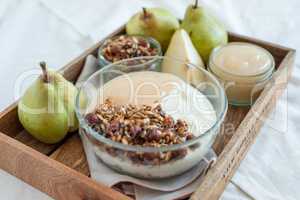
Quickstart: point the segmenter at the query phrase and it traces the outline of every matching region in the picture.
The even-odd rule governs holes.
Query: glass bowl
[[[76,98],[76,114],[80,124],[80,133],[86,136],[93,147],[95,153],[102,161],[106,165],[120,173],[142,178],[148,178],[155,179],[175,176],[184,173],[199,163],[211,147],[219,131],[227,111],[227,99],[223,88],[215,77],[204,69],[195,65],[168,57],[142,57],[125,60],[106,66],[93,74],[81,87]],[[133,145],[129,145],[114,141],[105,137],[88,125],[85,116],[96,108],[97,104],[103,100],[100,90],[106,83],[121,76],[128,77],[134,73],[140,73],[143,81],[148,79],[141,74],[154,73],[160,73],[160,65],[167,60],[182,64],[193,69],[193,73],[200,73],[202,78],[196,82],[194,80],[190,83],[181,79],[183,85],[200,95],[196,97],[195,103],[189,101],[188,106],[199,106],[201,115],[199,115],[199,119],[203,119],[207,116],[214,115],[214,120],[209,126],[203,122],[205,128],[201,130],[201,134],[180,144],[175,144],[158,147],[149,147]],[[122,94],[127,83],[124,82],[121,87],[116,87],[116,91],[109,91],[113,95]],[[199,102],[208,102],[209,106],[211,110],[208,109]],[[154,84],[160,81],[153,80]],[[192,115],[194,111],[186,115]],[[156,67],[153,68],[154,61]],[[126,69],[131,68],[130,72]]]
[[[103,50],[106,46],[108,41],[109,40],[113,40],[121,36],[122,35],[118,35],[108,39],[108,40],[104,41],[104,43],[99,47],[98,52],[98,64],[100,67],[101,68],[107,65],[111,64],[113,63],[105,59],[105,57],[103,55]],[[130,35],[133,37],[145,39],[150,45],[150,47],[157,49],[157,53],[158,52],[156,56],[161,56],[162,54],[161,46],[160,43],[153,38],[151,37],[140,36],[134,35]]]

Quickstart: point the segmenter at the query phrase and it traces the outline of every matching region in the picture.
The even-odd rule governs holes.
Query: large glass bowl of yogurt
[[[76,112],[80,125],[80,134],[87,137],[96,154],[104,164],[120,173],[142,178],[165,178],[175,176],[183,173],[194,167],[200,162],[211,147],[218,133],[227,111],[227,101],[224,90],[218,81],[211,73],[200,67],[186,62],[167,57],[158,56],[154,57],[141,57],[124,60],[108,65],[96,72],[81,86],[76,99]],[[160,71],[162,63],[177,63],[173,66],[181,66],[191,73],[177,75]]]

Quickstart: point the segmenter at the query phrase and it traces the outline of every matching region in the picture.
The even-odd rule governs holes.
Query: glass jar
[[[229,104],[239,106],[248,106],[253,104],[265,86],[271,80],[275,65],[274,58],[268,51],[261,47],[253,44],[240,42],[231,42],[226,45],[220,46],[214,49],[209,60],[208,70],[212,73],[222,82],[228,99]]]

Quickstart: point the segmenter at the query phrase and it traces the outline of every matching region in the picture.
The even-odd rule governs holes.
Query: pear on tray
[[[143,11],[140,12],[131,17],[126,26],[126,31],[128,35],[140,35],[153,37],[155,39],[161,44],[163,50],[167,50],[166,49],[175,30],[179,28],[179,22],[175,16],[167,10],[160,8],[143,8]]]
[[[198,52],[206,63],[208,62],[211,51],[217,46],[226,44],[228,41],[228,35],[226,30],[222,24],[213,16],[210,13],[206,8],[198,5],[198,0],[196,0],[195,5],[192,5],[187,8],[184,18],[181,25],[181,28],[185,29],[189,35]]]
[[[18,114],[20,122],[29,133],[37,139],[45,143],[51,144],[59,142],[66,136],[69,131],[75,131],[78,127],[78,122],[75,115],[75,98],[77,94],[77,89],[72,83],[68,81],[60,74],[54,71],[47,70],[45,62],[41,62],[40,64],[44,74],[41,76],[28,88],[18,104]]]
[[[196,68],[199,67],[205,68],[203,62],[200,56],[194,46],[187,32],[183,29],[178,29],[174,34],[172,38],[168,48],[165,54],[167,58],[163,60],[162,67],[162,72],[171,73],[176,75],[182,79],[196,86],[203,81],[203,75],[200,70]],[[177,61],[183,61],[186,63],[179,62]]]

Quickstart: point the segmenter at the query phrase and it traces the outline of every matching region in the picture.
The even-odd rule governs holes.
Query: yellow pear
[[[179,22],[175,16],[167,10],[162,8],[143,8],[143,11],[138,13],[131,17],[131,18],[126,25],[126,31],[128,35],[141,35],[150,36],[157,40],[161,45],[163,50],[165,51],[173,34],[178,27],[179,29]]]
[[[200,56],[194,46],[187,32],[183,29],[178,29],[172,37],[171,41],[165,54],[166,58],[162,61],[162,72],[171,73],[176,75],[187,82],[192,84],[196,86],[203,81],[203,75],[201,71],[197,67],[205,68],[202,60]]]
[[[202,6],[198,6],[198,0],[196,0],[194,5],[190,5],[187,9],[183,20],[181,26],[181,28],[185,29],[189,35],[198,52],[206,63],[208,62],[211,51],[216,47],[220,45],[226,44],[228,41],[228,35],[226,30],[222,24],[213,16],[210,13],[207,9]]]
[[[41,76],[28,88],[18,104],[18,116],[21,123],[28,132],[37,139],[45,143],[53,144],[59,142],[66,136],[69,131],[75,131],[78,127],[78,122],[75,113],[75,98],[77,94],[77,89],[72,83],[68,81],[60,74],[51,70],[47,70],[46,65],[43,61],[40,65],[43,71],[43,75]]]

